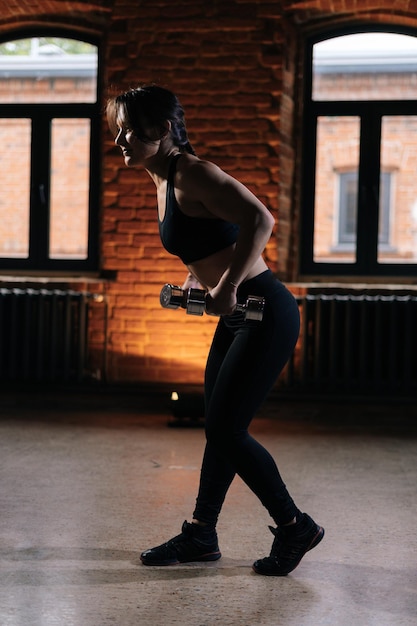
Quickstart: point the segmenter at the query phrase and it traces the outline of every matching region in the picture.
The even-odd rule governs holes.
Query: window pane
[[[50,238],[49,257],[57,259],[86,259],[88,254],[89,179],[90,137],[90,119],[54,119],[52,123],[51,140],[51,187],[50,210]]]
[[[313,100],[329,101],[374,100],[417,100],[417,37],[387,33],[361,33],[332,38],[315,44],[313,48]]]
[[[339,182],[339,229],[338,244],[349,243],[354,244],[356,240],[357,220],[358,186],[358,177],[356,172],[340,173]]]
[[[323,116],[318,118],[317,123],[316,184],[314,204],[314,261],[322,263],[354,263],[356,259],[356,232],[357,188],[359,156],[360,119],[356,117]],[[348,172],[350,176],[342,176]]]
[[[41,103],[76,102],[97,102],[97,48],[90,44],[73,39],[49,38],[35,38],[12,41],[0,45],[0,103]]]
[[[31,121],[27,119],[9,119],[1,118],[0,123],[0,166],[2,174],[0,189],[0,257],[27,258],[29,253],[29,217],[30,195],[30,162],[31,140]]]
[[[391,183],[389,192],[390,214],[389,223],[384,226],[389,235],[385,241],[380,237],[378,249],[378,263],[397,263],[404,264],[417,262],[417,148],[415,139],[417,135],[417,116],[384,116],[382,120],[381,159],[381,169],[391,172]],[[384,185],[381,184],[380,202],[384,202]],[[380,217],[382,212],[380,206]],[[380,233],[382,227],[380,222]]]
[[[379,245],[386,246],[390,244],[390,225],[391,203],[391,173],[381,171],[380,178],[379,218],[379,230],[378,235]]]

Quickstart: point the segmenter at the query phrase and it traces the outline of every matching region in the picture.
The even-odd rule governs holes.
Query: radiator
[[[302,307],[303,326],[302,335],[301,374],[302,385],[321,391],[370,392],[384,393],[415,394],[417,390],[417,295],[315,294],[304,297]]]
[[[70,290],[61,290],[0,288],[0,381],[64,381],[81,380],[85,373],[88,342],[88,306],[92,295]]]

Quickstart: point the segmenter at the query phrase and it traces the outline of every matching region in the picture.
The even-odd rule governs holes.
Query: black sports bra
[[[178,159],[182,156],[181,153],[174,157],[170,166],[167,182],[165,215],[162,221],[158,218],[160,238],[165,249],[172,254],[177,256],[187,265],[211,255],[231,245],[236,242],[239,229],[238,225],[219,219],[191,217],[184,214],[179,207],[174,194],[174,178]]]

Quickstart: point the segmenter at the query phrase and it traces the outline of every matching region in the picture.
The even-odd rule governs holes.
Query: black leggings
[[[207,363],[205,376],[206,430],[207,441],[202,465],[199,491],[193,518],[215,526],[228,489],[237,473],[255,494],[266,508],[277,525],[284,524],[292,520],[298,511],[283,482],[272,455],[247,432],[250,422],[276,381],[277,377],[292,354],[298,337],[300,324],[298,306],[293,296],[268,269],[258,276],[243,283],[238,290],[238,302],[245,302],[247,295],[263,295],[266,303],[262,322],[245,321],[241,312],[221,317],[214,336]]]

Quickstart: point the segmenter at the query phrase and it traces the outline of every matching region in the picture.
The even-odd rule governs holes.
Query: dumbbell
[[[188,314],[202,316],[206,309],[206,297],[207,293],[204,289],[189,288],[184,290],[180,287],[168,283],[164,285],[160,293],[160,303],[163,308],[175,309],[184,308]],[[245,304],[238,303],[236,306],[236,311],[244,312],[246,320],[262,321],[263,316],[265,301],[263,297],[249,295]]]

